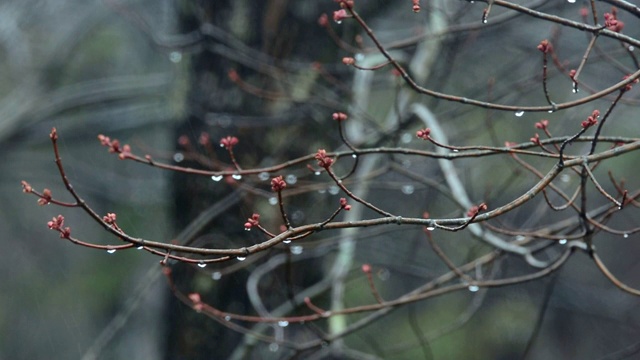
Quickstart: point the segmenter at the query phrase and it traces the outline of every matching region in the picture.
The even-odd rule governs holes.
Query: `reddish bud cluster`
[[[121,148],[120,145],[119,140],[116,139],[112,140],[107,136],[101,134],[97,136],[101,144],[102,145],[108,147],[109,152],[113,153],[117,153],[121,152]]]
[[[342,60],[343,64],[348,65],[346,66],[353,65],[355,63],[355,59],[352,57],[344,57]]]
[[[231,150],[233,147],[233,146],[237,145],[239,141],[238,138],[232,136],[228,136],[226,137],[221,139],[220,141],[220,145],[221,147],[225,147],[227,150]]]
[[[21,184],[23,188],[23,192],[26,193],[31,193],[33,189],[32,188],[30,184],[23,180],[22,182],[21,180]]]
[[[116,214],[114,213],[107,213],[107,215],[103,217],[103,221],[108,224],[111,225],[115,224],[116,220]]]
[[[255,213],[249,218],[248,218],[246,223],[244,224],[245,230],[250,230],[253,226],[257,226],[259,225],[259,221],[260,215],[256,213]]]
[[[329,25],[328,16],[327,14],[323,14],[318,18],[318,22],[319,26],[323,27],[327,27]]]
[[[347,211],[351,210],[351,205],[348,204],[346,199],[344,198],[340,198],[340,205],[341,209],[343,209]]]
[[[571,79],[575,81],[575,79],[574,79],[577,73],[577,70],[573,69],[569,71],[569,75],[570,79]]]
[[[429,140],[430,130],[429,128],[424,128],[426,129],[419,130],[416,132],[416,136],[424,140]]]
[[[539,122],[535,123],[535,127],[538,129],[542,129],[543,130],[547,129],[549,122],[549,120],[542,120]]]
[[[273,178],[271,181],[271,185],[272,191],[277,192],[279,192],[283,190],[287,185],[282,176],[280,176]]]
[[[368,264],[363,264],[362,267],[361,266],[363,272],[368,274],[369,273],[371,272],[371,266]]]
[[[190,145],[190,141],[188,136],[186,135],[181,135],[178,139],[178,144],[181,146],[186,148],[187,147]]]
[[[210,144],[210,136],[208,133],[204,132],[202,132],[199,137],[198,141],[200,145],[205,146]]]
[[[419,2],[421,1],[417,0],[413,0],[413,11],[417,13],[418,12],[421,10]]]
[[[624,22],[621,21],[617,19],[617,15],[615,11],[611,12],[613,13],[605,13],[604,15],[605,23],[605,27],[609,30],[617,33],[621,32],[624,27]]]
[[[197,293],[192,293],[188,295],[188,298],[192,301],[194,310],[198,311],[199,313],[203,308],[203,306],[200,295]]]
[[[348,119],[348,115],[342,112],[336,112],[332,114],[332,116],[333,120],[341,122],[346,120]]]
[[[598,118],[600,114],[599,110],[594,110],[590,116],[584,121],[581,124],[582,128],[586,129],[597,124],[598,122]]]
[[[49,229],[55,230],[60,232],[60,237],[63,238],[69,238],[71,229],[68,227],[64,228],[64,217],[61,215],[56,216],[58,217],[53,217],[51,221],[47,222],[47,227],[48,225]]]
[[[481,204],[476,206],[473,206],[468,210],[467,215],[468,217],[472,217],[476,216],[479,212],[484,211],[487,209],[487,205],[484,203]]]
[[[334,160],[333,158],[329,157],[324,149],[319,149],[314,157],[317,160],[318,166],[327,169],[333,164]]]
[[[530,141],[535,144],[537,145],[541,145],[541,144],[538,132],[532,137],[531,136]]]
[[[333,19],[336,23],[340,23],[345,19],[351,17],[344,8],[333,12]]]
[[[50,190],[46,188],[43,191],[41,198],[38,199],[38,204],[42,206],[50,203],[52,199],[52,195]]]
[[[553,51],[553,47],[549,41],[545,39],[546,40],[542,40],[537,47],[538,50],[546,54],[549,53]]]
[[[628,91],[632,89],[633,85],[633,84],[637,84],[639,81],[639,79],[634,79],[632,82],[626,85],[625,86],[622,90],[624,91]],[[631,76],[629,75],[625,75],[623,78],[623,80],[625,80],[629,78]]]

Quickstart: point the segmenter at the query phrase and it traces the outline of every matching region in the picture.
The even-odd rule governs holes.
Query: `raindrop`
[[[336,20],[335,23],[339,25],[343,22],[340,20]]]
[[[633,51],[635,50],[634,46],[630,46],[628,47],[628,51],[634,52]]]
[[[517,117],[521,117],[523,116],[525,112],[522,110],[515,112],[515,116]]]
[[[183,161],[184,159],[184,155],[181,153],[175,153],[173,156],[173,160],[178,163]]]
[[[116,252],[116,249],[109,249],[106,251],[110,254],[112,254]]]
[[[431,226],[429,226],[426,228],[428,231],[432,231],[435,230],[435,227]]]
[[[459,149],[453,149],[452,151],[455,153],[459,152]]]
[[[488,21],[485,17],[482,21],[483,24],[486,24]]]
[[[624,233],[626,234],[623,234],[623,238],[629,238],[629,234],[628,233]]]
[[[174,51],[169,54],[169,58],[171,62],[175,63],[179,63],[180,62],[182,58],[182,54],[180,52]]]
[[[552,109],[548,110],[548,113],[553,113],[554,111],[555,110]]]
[[[578,83],[577,82],[573,82],[572,89],[572,91],[574,94],[579,92],[578,85]]]
[[[356,159],[358,155],[356,154],[352,154],[352,158]]]
[[[244,230],[247,231],[251,231],[251,227],[245,227]]]
[[[475,292],[479,291],[479,287],[476,285],[471,285],[467,287],[470,292]]]
[[[297,176],[292,174],[290,174],[286,176],[285,180],[287,183],[292,185],[296,183],[297,181]]]
[[[216,182],[218,182],[224,177],[221,175],[217,175],[219,176],[213,175],[215,176],[211,176],[211,179]]]
[[[320,171],[316,171],[315,170],[314,175],[318,176],[322,174],[321,173]]]
[[[283,321],[278,321],[278,326],[283,327],[287,327],[289,324],[289,322],[285,320],[281,320]]]
[[[233,174],[232,177],[233,179],[238,180],[242,179],[242,175],[238,174]]]
[[[272,352],[277,352],[279,349],[279,345],[276,343],[271,343],[269,346],[269,350]]]
[[[244,261],[246,258],[247,257],[239,256],[237,258],[238,261]]]
[[[561,239],[560,241],[559,239],[559,244],[564,245],[567,243],[567,239]]]
[[[395,221],[397,225],[401,225],[403,220],[402,216],[397,216],[396,218],[395,216]]]
[[[567,0],[569,4],[570,3],[574,3],[577,1],[575,0]]]
[[[143,246],[139,246],[138,245],[137,250],[142,250],[143,248]]]
[[[302,254],[303,250],[303,247],[298,245],[294,246],[292,246],[291,245],[290,250],[293,255],[298,255]]]
[[[402,193],[403,193],[407,195],[413,194],[413,193],[415,189],[413,185],[403,185],[401,189]]]
[[[227,315],[227,316],[224,317],[225,322],[226,321],[230,321],[231,319],[231,317]]]
[[[401,142],[406,144],[411,142],[413,139],[413,135],[409,133],[406,132],[402,134],[401,138]]]
[[[285,244],[289,244],[291,243],[291,239],[287,238],[288,239],[283,240],[284,245]]]
[[[517,235],[515,239],[517,241],[522,241],[526,239],[526,237],[522,235]]]
[[[269,177],[269,173],[265,172],[261,172],[260,174],[259,172],[258,178],[263,181],[264,181],[268,180],[270,176]]]
[[[201,262],[197,264],[199,266],[197,267],[204,268],[208,265],[205,263]]]
[[[222,276],[221,272],[215,271],[217,272],[213,272],[211,276],[213,280],[220,280]]]
[[[332,195],[337,195],[339,192],[339,187],[337,186],[333,186],[329,187],[329,193]]]
[[[270,197],[268,201],[270,205],[277,205],[278,203],[278,201],[276,197]]]

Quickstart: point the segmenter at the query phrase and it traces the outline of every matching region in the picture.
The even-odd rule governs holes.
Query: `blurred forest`
[[[204,248],[234,249],[260,243],[265,235],[243,225],[253,213],[261,213],[260,225],[279,234],[282,218],[268,180],[282,174],[289,187],[283,193],[287,215],[294,226],[322,222],[337,208],[344,191],[325,174],[318,175],[303,166],[237,177],[195,176],[119,159],[100,145],[99,133],[131,145],[132,151],[166,163],[216,171],[234,171],[228,150],[217,145],[225,136],[238,136],[235,157],[245,170],[266,168],[325,149],[332,151],[389,147],[432,150],[436,147],[415,137],[430,117],[438,118],[433,138],[448,145],[504,147],[505,142],[528,143],[544,118],[555,136],[572,136],[595,108],[605,113],[616,93],[578,106],[551,112],[502,111],[438,99],[415,92],[389,67],[366,72],[344,64],[343,57],[353,57],[358,66],[371,67],[386,61],[354,18],[332,21],[340,6],[335,1],[242,0],[196,1],[101,0],[7,1],[0,3],[0,150],[6,159],[0,165],[0,206],[3,279],[0,283],[0,359],[633,359],[640,353],[640,300],[611,283],[595,265],[587,251],[576,251],[561,268],[541,278],[504,287],[467,287],[466,279],[493,280],[536,272],[530,258],[494,248],[479,239],[495,229],[426,232],[419,226],[348,227],[326,231],[249,256],[246,260],[206,264],[169,261],[174,288],[185,294],[198,293],[204,301],[225,312],[269,318],[310,312],[303,299],[306,295],[321,309],[344,309],[398,298],[452,273],[450,283],[466,285],[461,290],[397,306],[306,322],[227,321],[194,311],[188,302],[172,293],[155,256],[136,250],[110,252],[73,245],[48,229],[45,222],[62,213],[78,239],[100,245],[121,243],[80,210],[36,205],[36,198],[21,193],[20,182],[25,179],[38,191],[49,187],[56,199],[71,201],[56,169],[49,133],[56,126],[62,160],[72,185],[99,214],[117,213],[118,223],[130,236]],[[383,45],[417,83],[435,91],[494,103],[527,106],[547,105],[542,83],[541,40],[550,39],[556,58],[549,60],[546,88],[556,104],[577,100],[612,85],[639,68],[632,49],[609,37],[601,37],[580,73],[580,92],[575,93],[567,71],[578,67],[592,35],[494,3],[484,24],[485,1],[422,0],[420,13],[407,1],[356,0],[356,9]],[[540,179],[506,154],[460,158],[450,162],[398,153],[339,158],[334,167],[338,174],[354,173],[343,182],[356,194],[388,212],[408,217],[460,218],[471,206],[486,202],[491,210],[522,195]],[[490,223],[513,233],[499,233],[504,240],[527,243],[539,262],[552,261],[562,254],[563,239],[529,237],[532,232],[562,233],[553,226],[577,220],[576,211],[553,211],[541,195]],[[627,2],[525,0],[522,7],[579,22],[588,22],[580,10],[594,5],[600,18],[616,4],[627,36],[640,39],[639,9]],[[628,286],[639,288],[636,234],[600,231],[592,241],[610,271]],[[639,188],[637,151],[604,160],[592,171],[607,191],[618,196],[607,172],[631,193]],[[635,138],[640,129],[635,115],[640,97],[634,87],[616,105],[602,136]],[[612,229],[637,229],[640,211],[628,205],[605,222]],[[572,196],[581,182],[580,172],[564,171],[553,185]],[[354,208],[337,216],[340,221],[358,221],[379,215],[349,199]],[[540,156],[525,159],[544,175],[558,160]],[[611,203],[589,184],[589,211]],[[472,264],[460,277],[429,243],[433,240],[455,265]],[[566,150],[572,155],[588,153],[590,142],[573,142]],[[350,114],[341,131],[331,115],[336,111]],[[451,170],[464,186],[465,197],[451,188]],[[567,238],[579,233],[580,223],[563,227]],[[558,206],[566,201],[549,191],[549,201]]]

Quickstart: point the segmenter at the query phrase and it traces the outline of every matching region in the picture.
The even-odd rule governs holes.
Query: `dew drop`
[[[459,151],[459,149],[454,149],[452,150],[454,153],[458,153]]]
[[[484,24],[487,24],[488,22],[488,21],[486,18],[482,20],[483,25]]]
[[[525,112],[521,110],[516,112],[515,111],[515,116],[517,117],[521,117],[523,116]]]
[[[231,317],[227,315],[227,316],[224,317],[225,322],[226,321],[230,321],[231,319]]]
[[[142,250],[143,248],[143,246],[139,246],[138,245],[137,250]]]
[[[263,181],[264,181],[268,180],[270,176],[269,177],[269,173],[265,172],[261,172],[260,174],[259,172],[258,178]]]
[[[322,174],[321,173],[320,171],[316,171],[315,170],[314,175],[318,176]]]
[[[340,20],[336,20],[335,23],[339,25],[343,22]]]
[[[238,174],[234,174],[233,173],[232,178],[236,180],[240,180],[242,179],[242,175]]]
[[[291,254],[295,255],[299,255],[303,253],[303,246],[297,245],[290,247]]]
[[[116,252],[116,249],[109,249],[106,251],[110,254],[112,254]]]
[[[224,177],[221,175],[217,175],[219,176],[213,175],[215,176],[211,176],[211,179],[216,182],[218,182]]]
[[[245,227],[244,230],[247,231],[251,231],[251,227]]]
[[[296,183],[297,181],[297,176],[292,174],[290,174],[286,176],[285,180],[287,183],[292,185]]]
[[[213,272],[211,276],[213,280],[220,280],[222,276],[221,272],[215,271],[217,272]]]
[[[276,343],[271,343],[269,346],[269,351],[273,352],[277,352],[279,349],[279,345]]]
[[[414,193],[415,187],[412,185],[403,185],[401,189],[402,193],[407,194],[405,195],[410,195]]]
[[[284,242],[282,243],[286,244],[290,244],[291,243],[291,239],[286,239],[282,241]]]
[[[180,62],[182,58],[182,54],[181,53],[177,51],[174,51],[169,54],[169,58],[171,62],[175,63],[179,63]]]
[[[285,320],[280,320],[282,321],[278,321],[278,326],[283,327],[287,327],[289,324],[289,322]]]
[[[552,109],[547,111],[549,112],[547,113],[552,113],[555,111]]]
[[[567,243],[567,239],[561,239],[560,241],[559,239],[559,244],[564,245]]]
[[[413,135],[409,133],[406,132],[401,135],[401,142],[406,144],[411,142],[413,139]]]
[[[426,228],[428,231],[432,231],[435,230],[435,227],[431,226],[429,226]]]
[[[522,235],[517,235],[515,239],[517,241],[522,241],[526,239],[526,237]]]
[[[570,3],[574,3],[577,1],[575,0],[567,0],[569,4]]]
[[[268,201],[270,205],[277,205],[278,203],[278,201],[276,197],[270,197]]]
[[[355,159],[359,156],[356,154],[352,154],[351,157]]]
[[[628,51],[634,52],[633,51],[635,50],[634,46],[630,46],[628,47]]]
[[[626,234],[623,234],[623,238],[629,238],[629,234],[628,233],[624,233]]]
[[[240,256],[238,256],[237,259],[238,261],[242,261],[246,260],[246,257]]]
[[[470,292],[475,292],[479,291],[479,287],[476,285],[471,285],[467,287]]]
[[[331,195],[337,195],[339,192],[339,187],[337,186],[333,186],[329,187],[329,190],[328,190]]]
[[[199,262],[201,263],[196,264],[199,266],[197,267],[204,268],[208,265],[205,263]]]
[[[184,159],[184,155],[181,153],[175,153],[173,156],[173,160],[177,163],[179,163],[183,161]]]

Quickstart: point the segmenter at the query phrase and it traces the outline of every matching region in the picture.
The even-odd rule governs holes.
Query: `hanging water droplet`
[[[355,159],[359,156],[356,154],[352,154],[351,157]]]
[[[297,176],[292,174],[290,174],[286,176],[285,180],[288,184],[292,185],[296,183],[297,181]]]
[[[217,272],[213,272],[211,276],[213,280],[220,280],[222,276],[221,272],[215,271]]]
[[[521,117],[523,116],[525,112],[521,110],[516,112],[515,111],[515,116],[517,117]]]
[[[435,227],[431,226],[429,226],[426,228],[428,231],[432,231],[435,230]]]
[[[526,237],[522,235],[517,235],[515,238],[516,241],[522,241],[526,239]]]
[[[288,239],[283,240],[284,245],[285,244],[289,244],[291,243],[291,239],[290,239],[286,238]]]
[[[458,153],[459,151],[459,149],[454,149],[452,150],[454,153]]]
[[[224,317],[225,322],[226,321],[230,321],[231,319],[231,317],[227,315],[227,316]]]
[[[401,142],[406,144],[411,142],[413,140],[414,136],[410,133],[409,133],[406,132],[401,135]]]
[[[214,175],[210,177],[212,178],[211,179],[216,182],[218,182],[224,177],[221,175],[217,175],[219,176]]]
[[[173,160],[177,163],[179,163],[183,161],[184,159],[184,155],[181,153],[175,153],[173,156]]]
[[[277,352],[279,349],[279,345],[276,343],[271,343],[269,346],[269,350],[272,352]]]
[[[567,243],[567,239],[561,239],[560,241],[559,239],[559,244],[564,245]]]
[[[577,82],[573,82],[572,89],[572,91],[574,94],[579,92],[578,85],[578,83]]]
[[[116,249],[109,249],[106,251],[110,254],[112,254],[116,252]]]
[[[251,227],[245,227],[244,230],[247,231],[251,231]]]
[[[276,197],[270,197],[268,200],[269,204],[272,205],[277,205],[278,203],[278,201]]]
[[[468,289],[471,292],[475,292],[479,291],[479,287],[476,285],[470,285],[469,284]]]
[[[139,246],[138,245],[137,250],[141,250],[145,247],[142,246]]]
[[[262,172],[258,174],[258,178],[263,181],[264,181],[268,180],[270,176],[269,177],[269,173],[265,172]]]
[[[577,1],[575,0],[567,0],[569,4],[570,3],[574,3]]]
[[[629,234],[628,233],[624,233],[626,234],[623,234],[623,238],[629,238]]]
[[[201,262],[196,265],[201,268],[204,268],[208,265],[205,263]]]
[[[555,111],[552,109],[547,111],[549,112],[547,113],[552,113]]]
[[[488,21],[485,17],[483,20],[482,18],[482,23],[485,24],[489,23],[488,22]]]
[[[181,53],[177,51],[174,51],[169,54],[169,58],[171,62],[175,63],[179,63],[180,62],[182,58],[182,54]]]
[[[332,195],[337,195],[339,192],[339,187],[337,186],[330,186],[328,192]]]
[[[242,261],[246,260],[246,257],[240,256],[238,256],[237,259],[238,261]]]
[[[318,176],[322,174],[321,173],[320,171],[316,171],[315,170],[314,175]]]
[[[631,46],[628,47],[628,51],[633,52],[635,50],[634,46],[629,45]]]
[[[293,246],[291,246],[290,249],[291,254],[295,255],[299,255],[303,253],[303,246],[297,245]]]
[[[289,322],[285,320],[280,320],[282,321],[278,321],[278,326],[283,327],[287,327],[289,324]]]
[[[240,180],[242,179],[242,175],[238,174],[234,174],[233,173],[232,178],[236,180]]]
[[[407,195],[413,194],[415,187],[414,186],[409,184],[410,185],[403,185],[401,189],[402,192]]]

